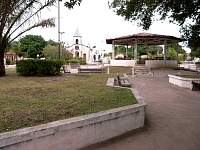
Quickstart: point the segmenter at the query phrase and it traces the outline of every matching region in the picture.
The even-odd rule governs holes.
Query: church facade
[[[73,43],[72,45],[67,47],[66,50],[70,52],[71,54],[72,52],[73,57],[76,58],[80,58],[86,60],[87,65],[88,64],[91,64],[97,62],[102,61],[103,57],[104,57],[104,53],[101,53],[104,51],[99,50],[98,51],[96,47],[92,47],[92,49],[90,46],[83,44],[82,40],[82,36],[80,34],[79,30],[77,29],[73,37]]]

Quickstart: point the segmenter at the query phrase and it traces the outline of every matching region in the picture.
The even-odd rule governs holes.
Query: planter
[[[49,123],[38,126],[27,128],[17,130],[5,133],[0,133],[0,149],[3,150],[51,150],[75,150],[100,142],[107,140],[125,133],[132,130],[143,127],[144,123],[145,115],[145,107],[146,105],[138,95],[137,97],[137,92],[134,92],[135,96],[138,101],[138,104],[123,107],[110,110],[87,115],[59,121]]]
[[[200,79],[196,78],[189,78],[178,76],[172,75],[168,75],[169,77],[169,83],[171,83],[180,87],[192,89],[193,88],[192,81],[200,81]]]

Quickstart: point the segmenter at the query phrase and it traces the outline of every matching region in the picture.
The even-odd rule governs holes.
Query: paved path
[[[140,94],[144,99],[147,102],[148,106],[146,114],[147,122],[145,128],[137,131],[132,132],[112,140],[99,144],[86,148],[88,150],[200,150],[200,91],[192,91],[188,89],[184,89],[170,84],[168,82],[167,74],[171,73],[175,74],[178,72],[166,70],[161,71],[155,71],[155,77],[142,77],[132,78],[131,81],[134,88],[137,89]]]

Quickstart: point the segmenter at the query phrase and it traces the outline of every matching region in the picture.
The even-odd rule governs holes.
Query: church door
[[[76,52],[76,58],[79,58],[79,52]]]
[[[83,54],[83,59],[86,60],[86,54]]]
[[[93,55],[94,63],[96,60],[96,55]]]

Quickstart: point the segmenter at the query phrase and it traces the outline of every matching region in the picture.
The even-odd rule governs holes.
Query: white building
[[[80,34],[79,30],[77,29],[73,37],[73,43],[70,47],[69,45],[66,49],[68,49],[66,50],[72,53],[74,58],[81,58],[86,60],[87,64],[91,64],[97,62],[102,61],[104,57],[104,51],[99,49],[95,46],[91,48],[91,47],[82,43],[82,36]]]

